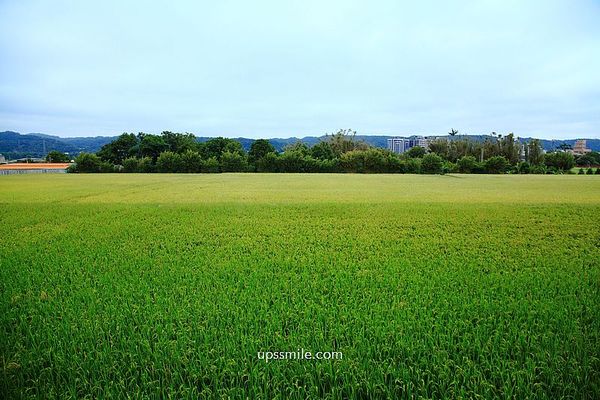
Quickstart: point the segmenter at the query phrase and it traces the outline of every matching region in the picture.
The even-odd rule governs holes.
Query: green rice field
[[[206,175],[130,174],[76,175],[2,175],[0,186],[0,398],[247,398],[251,399],[480,398],[600,399],[600,176],[424,175],[230,174]],[[343,353],[340,359],[265,359],[260,354],[298,351]]]

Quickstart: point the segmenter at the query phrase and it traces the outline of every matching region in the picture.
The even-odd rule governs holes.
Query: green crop
[[[5,398],[296,398],[600,398],[600,179],[594,176],[469,176],[236,174],[208,175],[105,175],[30,175],[0,177],[0,397]],[[297,351],[342,351],[342,360],[261,360],[259,351]]]

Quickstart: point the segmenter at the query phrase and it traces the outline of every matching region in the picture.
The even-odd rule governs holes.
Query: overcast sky
[[[115,135],[124,132],[188,131],[203,136],[279,137],[317,135],[349,127],[363,134],[444,134],[452,128],[470,134],[495,132],[549,138],[600,137],[600,0],[591,1],[373,1],[138,1],[20,1],[0,1],[0,129],[71,136]]]

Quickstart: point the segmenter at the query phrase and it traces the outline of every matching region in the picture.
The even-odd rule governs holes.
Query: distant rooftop
[[[32,170],[65,169],[71,165],[68,163],[11,163],[5,164],[0,165],[0,170]]]

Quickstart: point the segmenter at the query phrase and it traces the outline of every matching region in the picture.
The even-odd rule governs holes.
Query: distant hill
[[[76,149],[76,153],[85,152],[97,152],[104,145],[114,140],[117,136],[107,136],[85,137],[71,137],[63,138],[58,136],[54,136],[37,133],[31,133],[27,135],[31,135],[36,136],[44,138],[49,138],[61,141],[72,146]]]
[[[117,136],[81,137],[67,138],[39,133],[22,134],[10,131],[0,132],[0,153],[8,159],[13,159],[29,157],[44,157],[48,152],[55,150],[75,155],[84,152],[97,152],[104,145],[114,140]],[[288,145],[301,141],[311,146],[325,137],[308,136],[301,138],[278,138],[268,139],[277,151],[281,151]],[[356,135],[356,140],[362,140],[371,146],[385,148],[388,139],[395,136],[375,135]],[[574,145],[576,139],[564,140],[550,140],[542,139],[542,145],[546,151],[555,149],[563,143]],[[587,139],[587,147],[595,151],[600,151],[600,139]],[[254,139],[240,137],[234,139],[241,143],[245,150],[249,150]],[[482,141],[491,136],[485,135],[458,135],[455,140],[466,136],[474,140]],[[198,142],[205,142],[212,137],[197,137]],[[520,138],[521,141],[526,142],[532,138]]]
[[[65,138],[39,133],[21,134],[10,131],[0,132],[0,154],[2,154],[8,159],[13,159],[30,157],[34,158],[39,157],[44,157],[49,152],[55,150],[74,155],[84,152],[96,152],[105,144],[115,139],[115,137],[87,137]]]
[[[32,158],[45,156],[50,151],[55,150],[67,153],[78,153],[76,148],[58,138],[46,137],[31,135],[22,135],[15,132],[8,131],[4,132],[0,132],[0,154],[2,154],[8,159],[32,157]]]

